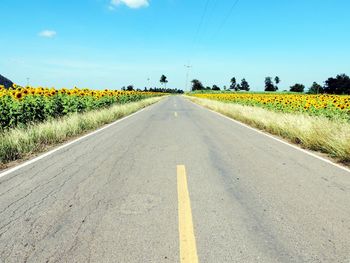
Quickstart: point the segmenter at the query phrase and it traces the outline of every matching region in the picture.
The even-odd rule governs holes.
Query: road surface
[[[172,96],[94,135],[79,141],[42,159],[0,178],[0,262],[198,262],[317,262],[350,262],[350,173],[238,124],[226,118],[195,105],[180,96]]]

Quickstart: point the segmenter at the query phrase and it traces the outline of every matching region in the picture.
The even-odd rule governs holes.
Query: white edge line
[[[227,119],[234,122],[235,123],[247,128],[256,132],[272,139],[279,142],[289,146],[313,157],[323,161],[347,172],[350,173],[350,169],[347,168],[343,166],[333,162],[327,159],[317,155],[311,152],[301,148],[297,146],[282,140],[274,136],[260,130],[252,127],[248,125],[229,117],[223,114],[210,109],[198,104],[197,104],[189,99],[189,101],[195,105],[205,109],[209,111]]]
[[[0,173],[0,178],[1,178],[14,172],[21,169],[22,168],[34,163],[50,155],[67,147],[78,142],[96,134],[112,126],[135,115],[144,111],[149,106],[156,105],[154,104],[145,107],[133,113],[115,121],[87,134],[72,141],[62,145],[56,148],[37,157],[31,160],[25,162],[19,165],[4,171],[4,172]]]

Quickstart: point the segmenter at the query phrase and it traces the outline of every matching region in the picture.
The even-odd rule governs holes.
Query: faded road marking
[[[186,172],[184,165],[177,165],[177,177],[178,199],[178,210],[179,232],[180,254],[180,263],[198,263],[198,258],[195,238],[193,224],[189,193],[188,188]]]

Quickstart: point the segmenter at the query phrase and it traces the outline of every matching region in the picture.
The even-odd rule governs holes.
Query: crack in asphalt
[[[66,177],[61,184],[55,186],[37,201],[32,204],[17,217],[14,215],[27,203],[24,202],[13,210],[10,216],[11,220],[0,227],[0,230],[7,229],[0,233],[0,239],[10,228],[10,226],[19,220],[25,218],[28,213],[32,210],[39,207],[50,197],[53,201],[52,206],[57,200],[56,196],[61,192],[63,188],[73,177],[82,165],[78,165],[80,159],[84,159],[84,163],[90,163],[95,159],[93,155],[90,159],[86,159],[86,152],[95,152],[97,147],[101,145],[105,141],[109,141],[114,134],[108,134],[104,139],[92,144],[95,145],[81,154],[70,160],[69,165],[62,167],[60,172],[49,178],[45,182],[38,185],[31,189],[24,195],[7,205],[0,213],[1,214],[5,213],[9,209],[16,204],[28,198],[39,189],[43,189],[59,177],[64,175]],[[70,254],[75,248],[80,235],[78,235],[87,219],[97,210],[105,199],[103,197],[103,189],[114,181],[119,178],[121,174],[118,170],[117,174],[114,172],[121,162],[131,164],[128,169],[133,169],[135,163],[129,158],[125,159],[124,157],[130,155],[131,151],[136,149],[135,147],[140,146],[139,142],[142,137],[142,130],[139,130],[132,144],[128,144],[116,157],[116,159],[110,167],[109,172],[106,172],[104,187],[100,187],[100,190],[94,193],[92,199],[86,202],[81,208],[82,212],[86,207],[91,207],[91,203],[93,203],[97,196],[101,196],[97,202],[95,208],[87,214],[85,216],[82,223],[78,227],[76,233],[76,237],[68,251]],[[66,210],[57,217],[55,222],[48,226],[39,239],[37,238],[35,243],[31,244],[31,248],[24,256],[25,261],[29,260],[35,250],[35,244],[39,244],[49,236],[56,235],[52,230],[59,220],[59,218],[64,218],[70,211]],[[110,160],[106,158],[100,163],[94,165],[93,169],[78,182],[76,183],[73,198],[67,201],[66,204],[70,203],[73,204],[80,194],[78,190],[81,186],[95,175],[97,170]],[[62,157],[57,161],[53,161],[55,156],[50,156],[45,163],[51,163],[43,169],[38,171],[29,177],[24,181],[29,181],[40,174],[44,174],[45,172],[59,163],[65,158],[65,154],[72,149],[69,148],[57,155]],[[13,253],[14,243],[12,243],[11,250],[7,243],[6,249],[8,253],[6,257],[4,255],[5,251],[2,252],[2,258],[8,259]],[[28,234],[34,231],[36,222],[39,218],[37,217],[31,222]],[[24,182],[17,184],[1,194],[0,196],[5,195],[12,190],[21,186]],[[37,165],[32,165],[28,171],[33,171]],[[12,177],[9,180],[21,175],[25,175],[26,172],[24,172]],[[77,168],[72,171],[72,164]],[[99,225],[101,219],[95,224]],[[146,129],[150,126],[146,124]],[[92,234],[90,240],[94,238]],[[116,153],[113,148],[113,153]],[[60,232],[60,229],[55,230]]]

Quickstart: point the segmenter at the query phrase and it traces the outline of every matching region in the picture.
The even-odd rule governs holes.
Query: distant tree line
[[[350,77],[345,74],[340,74],[335,77],[336,78],[331,77],[329,78],[325,81],[323,86],[317,83],[318,82],[313,82],[313,84],[309,88],[307,92],[309,94],[325,94],[350,95]],[[306,87],[302,84],[298,84],[298,83],[290,87],[290,91],[295,92],[304,92]]]
[[[231,80],[230,88],[229,89],[237,91],[241,90],[245,91],[249,91],[250,90],[250,86],[248,82],[247,82],[245,78],[242,79],[240,84],[239,82],[237,85],[236,79],[234,76]],[[197,79],[195,79],[191,81],[192,85],[192,91],[203,90],[209,90],[218,91],[222,90],[220,87],[215,84],[211,87],[207,86],[208,87],[204,87],[204,85]],[[223,86],[223,90],[227,90],[227,86]]]
[[[134,89],[134,86],[132,85],[128,85],[130,86],[123,86],[121,90],[126,91],[135,91],[152,92],[159,92],[163,93],[178,94],[183,94],[184,92],[183,90],[167,88],[162,88],[152,87],[150,88],[144,87],[144,89]]]
[[[160,92],[165,93],[178,94],[182,94],[185,92],[182,90],[177,89],[163,88],[152,88],[148,89],[145,87],[146,88],[142,91],[148,92],[146,91],[151,92]]]
[[[350,77],[345,74],[338,74],[335,78],[331,77],[325,81],[323,86],[315,82],[308,89],[307,93],[312,94],[327,94],[350,95]],[[244,77],[239,84],[234,76],[230,81],[230,85],[229,89],[235,91],[250,91],[250,85]],[[265,92],[275,92],[279,90],[278,86],[281,82],[281,80],[277,75],[275,78],[269,77],[265,77]],[[222,90],[220,87],[214,84],[212,87],[207,86],[205,87],[199,79],[195,79],[191,81],[192,85],[192,91],[209,90],[218,91]],[[305,92],[305,85],[297,83],[292,86],[289,89],[290,92]],[[226,90],[226,86],[224,86],[223,90]]]
[[[163,74],[160,79],[160,81],[159,81],[161,85],[164,85],[164,88],[151,87],[151,88],[144,87],[144,89],[143,90],[139,89],[136,89],[136,91],[151,92],[157,92],[175,94],[183,94],[184,92],[183,90],[167,88],[166,85],[168,82],[167,77]],[[133,91],[135,90],[133,85],[129,85],[125,87],[124,85],[122,88],[122,90],[127,91]]]

